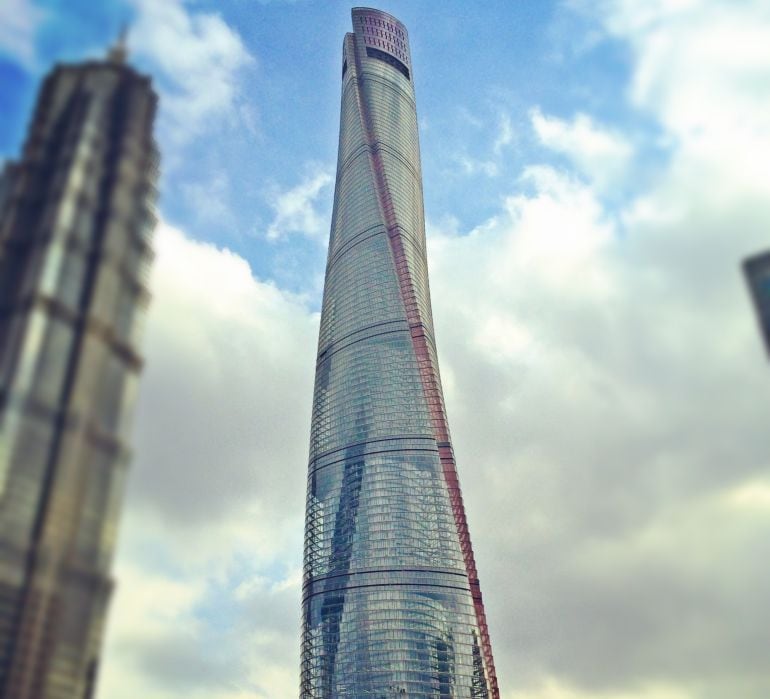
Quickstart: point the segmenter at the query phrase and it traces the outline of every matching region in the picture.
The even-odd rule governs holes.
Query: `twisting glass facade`
[[[377,10],[353,8],[354,32],[346,35],[343,46],[341,123],[336,186],[320,331],[310,445],[304,567],[301,699],[352,697],[498,698],[498,692],[490,644],[445,414],[434,341],[427,273],[420,158],[412,70],[406,29],[396,18]]]

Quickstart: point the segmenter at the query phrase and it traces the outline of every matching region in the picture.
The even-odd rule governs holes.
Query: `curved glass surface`
[[[486,624],[478,615],[481,604],[446,425],[434,345],[425,253],[424,219],[416,112],[407,34],[402,24],[383,12],[358,8],[353,10],[354,33],[346,35],[343,50],[343,81],[337,177],[321,321],[311,430],[304,560],[301,699],[343,697],[497,697],[493,666],[484,651]]]

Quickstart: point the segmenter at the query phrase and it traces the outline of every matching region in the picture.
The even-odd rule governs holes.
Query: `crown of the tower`
[[[395,17],[381,10],[371,8],[357,7],[351,10],[354,32],[361,41],[364,47],[370,47],[377,51],[384,51],[398,59],[407,69],[411,69],[411,59],[409,53],[408,33],[405,25]]]

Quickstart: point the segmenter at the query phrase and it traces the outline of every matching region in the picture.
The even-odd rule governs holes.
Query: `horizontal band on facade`
[[[417,448],[404,448],[384,449],[364,452],[351,457],[342,458],[334,461],[313,467],[309,471],[308,478],[315,476],[318,472],[327,468],[344,462],[351,458],[360,458],[366,456],[375,456],[381,454],[392,454],[396,453],[403,454],[438,454],[437,449],[432,449],[427,447],[423,449]]]
[[[339,452],[359,448],[363,449],[366,445],[373,444],[397,441],[412,440],[421,440],[430,442],[432,444],[437,444],[433,433],[429,434],[411,435],[407,434],[394,437],[384,437],[352,443],[327,451],[313,457],[309,461],[310,466],[315,461],[328,457]],[[359,452],[363,455],[363,451]]]
[[[28,396],[21,396],[15,391],[0,390],[0,405],[6,414],[10,411],[14,411],[21,415],[37,419],[46,424],[54,423],[58,428],[72,432],[81,430],[89,445],[95,447],[101,451],[116,458],[115,465],[127,468],[132,452],[120,438],[97,427],[91,420],[87,420],[72,411],[64,411]]]
[[[427,260],[424,249],[410,231],[400,224],[397,224],[389,229],[384,223],[373,227],[370,227],[361,232],[356,234],[343,243],[327,261],[326,272],[327,279],[330,271],[335,265],[349,250],[366,241],[380,234],[392,235],[397,234],[399,235],[410,244],[411,248],[417,252],[419,260],[427,266]],[[366,232],[370,234],[363,237]]]
[[[43,249],[55,242],[62,243],[66,250],[78,252],[86,259],[93,259],[95,255],[93,245],[84,243],[76,236],[71,233],[59,236],[50,232],[43,234],[37,232],[29,237],[20,238],[16,237],[6,239],[3,244],[9,251],[18,254],[37,248]],[[101,267],[108,267],[117,271],[128,283],[136,288],[137,295],[147,297],[145,301],[149,301],[149,293],[144,280],[138,278],[132,269],[126,265],[122,255],[118,255],[113,251],[107,251],[102,249],[97,252],[98,258],[95,263]],[[135,235],[130,229],[128,233],[131,238],[131,243],[139,252],[139,259],[144,263],[149,264],[156,256],[147,237]]]
[[[397,93],[409,102],[410,107],[416,110],[416,104],[412,92],[405,90],[397,81],[388,80],[382,75],[363,68],[359,69],[356,65],[356,82],[359,83],[356,87],[360,89],[360,83],[366,80],[384,86]],[[352,80],[347,84],[353,84]]]
[[[409,243],[411,247],[419,253],[419,261],[424,263],[427,269],[427,260],[423,247],[415,237],[411,231],[403,226],[400,222],[396,222],[395,224],[388,227],[388,233],[391,237],[395,234],[399,235],[404,240]]]
[[[411,80],[409,68],[399,59],[391,53],[370,46],[366,46],[366,54],[368,58],[378,60],[385,63],[395,69],[404,76],[407,80]]]
[[[304,603],[320,595],[352,590],[378,587],[383,588],[405,587],[410,588],[434,588],[441,589],[456,590],[469,593],[469,585],[458,586],[456,585],[447,585],[435,583],[415,583],[411,582],[407,583],[388,582],[386,583],[372,583],[347,586],[318,591],[307,594],[303,591],[302,601]]]
[[[75,332],[81,327],[84,333],[101,341],[126,364],[129,370],[140,371],[143,366],[143,359],[133,347],[119,338],[112,326],[98,319],[90,312],[83,313],[80,309],[75,310],[60,301],[55,297],[35,292],[30,294],[10,305],[0,307],[0,318],[24,315],[36,310],[42,311],[59,320],[63,321],[74,328]]]
[[[426,435],[418,437],[410,436],[403,436],[383,438],[379,438],[360,443],[355,446],[349,446],[329,452],[322,456],[310,458],[309,469],[318,469],[323,466],[314,465],[314,462],[327,459],[334,454],[341,452],[354,452],[328,462],[329,464],[338,463],[349,458],[380,453],[401,451],[406,452],[425,452],[440,453],[436,446],[435,437]],[[368,450],[365,445],[382,445],[387,446],[389,443],[395,446],[391,449],[382,448],[378,446]],[[414,442],[425,442],[425,446],[397,446],[405,443],[410,444]]]
[[[404,331],[409,331],[409,327],[405,319],[395,319],[367,325],[350,332],[326,344],[323,350],[319,351],[317,358],[317,364],[326,358],[326,354],[333,353],[338,350],[335,346],[345,341],[347,346],[352,343],[346,342],[361,333],[364,333],[375,328],[383,328],[390,325],[399,326],[395,327],[390,330],[381,332],[380,334],[386,334],[391,332]],[[373,336],[372,333],[367,336]]]
[[[358,233],[353,236],[340,245],[338,249],[334,251],[327,261],[326,270],[327,277],[330,268],[334,265],[338,258],[344,255],[347,250],[355,246],[380,234],[386,234],[386,228],[382,223],[369,227]]]
[[[417,335],[423,336],[430,345],[432,350],[436,352],[436,348],[435,339],[433,335],[433,330],[426,325],[424,320],[422,318],[409,324],[409,328],[412,339]]]
[[[399,330],[408,330],[409,328],[406,319],[394,319],[370,324],[350,332],[327,344],[324,350],[318,352],[318,359],[321,359],[324,354],[332,347],[336,344],[354,336],[359,333],[364,332],[370,329],[378,327],[383,327],[389,325],[400,325]]]
[[[400,160],[403,165],[412,173],[416,181],[420,183],[421,179],[421,175],[414,166],[406,158],[402,152],[386,142],[377,139],[370,142],[361,142],[339,165],[336,176],[335,185],[341,180],[342,175],[352,162],[360,157],[364,153],[384,152],[389,154]]]
[[[395,328],[391,330],[376,332],[365,335],[349,341],[340,346],[336,346],[341,341],[336,341],[327,345],[327,348],[318,356],[316,364],[317,368],[330,359],[339,352],[348,348],[362,341],[387,335],[394,335],[400,333],[407,333],[410,339],[414,336],[414,330],[419,329],[424,337],[428,340],[435,350],[435,341],[430,332],[421,321],[419,324],[410,326],[405,328]]]
[[[362,575],[386,573],[417,573],[438,574],[455,575],[467,579],[466,571],[441,568],[413,567],[405,568],[375,568],[353,571],[345,573],[336,573],[333,575],[317,576],[303,582],[303,589],[310,585],[325,580],[356,575]]]
[[[385,141],[379,139],[375,139],[368,144],[372,152],[386,153],[399,160],[406,169],[411,172],[421,186],[421,174],[415,166],[409,162],[404,153],[393,145]]]
[[[104,568],[97,565],[87,566],[77,562],[69,561],[61,566],[59,573],[67,584],[73,584],[86,589],[89,594],[98,595],[108,597],[115,587],[114,579]],[[22,563],[31,557],[45,557],[38,545],[31,545],[21,548],[15,543],[0,535],[0,553],[3,557],[6,564],[5,569],[0,571],[0,587],[13,588],[20,591],[23,585],[23,577],[20,570]],[[9,576],[10,572],[16,573],[15,577]],[[12,562],[15,566],[9,566],[8,562]]]
[[[332,358],[335,354],[360,342],[376,337],[401,333],[409,333],[409,328],[398,328],[394,329],[372,333],[352,340],[338,347],[334,347],[339,343],[333,343],[324,350],[323,355],[318,355],[317,366]]]

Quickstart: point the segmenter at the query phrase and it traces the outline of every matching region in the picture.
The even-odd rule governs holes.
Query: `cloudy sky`
[[[442,374],[503,696],[513,699],[763,699],[770,695],[770,377],[739,268],[742,257],[770,246],[770,7],[766,0],[491,0],[487,2],[390,0],[380,7],[403,19],[410,31],[420,124],[433,300]],[[349,5],[335,0],[118,0],[112,2],[5,0],[0,1],[0,157],[14,157],[19,150],[39,81],[53,61],[100,55],[123,21],[130,21],[132,61],[152,76],[162,101],[156,130],[163,154],[161,216],[145,345],[147,361],[134,429],[136,453],[125,507],[99,699],[287,699],[297,696],[301,543],[313,368],[337,146],[341,41],[350,26]]]

